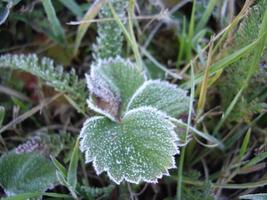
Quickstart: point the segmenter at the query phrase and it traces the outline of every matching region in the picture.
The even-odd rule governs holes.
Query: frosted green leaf
[[[24,55],[24,54],[5,54],[0,56],[0,68],[9,68],[17,70],[21,70],[32,74],[46,81],[46,84],[52,87],[56,90],[65,94],[71,99],[71,102],[75,102],[76,106],[78,107],[80,112],[84,111],[86,107],[86,103],[87,95],[86,86],[84,80],[80,80],[77,75],[73,67],[69,73],[64,73],[64,67],[60,65],[55,65],[54,61],[50,59],[45,57],[41,59],[35,54]]]
[[[135,92],[143,83],[145,81],[145,77],[143,73],[138,71],[136,66],[128,60],[118,57],[116,58],[112,58],[105,60],[99,60],[97,64],[92,66],[91,69],[90,76],[87,76],[87,83],[92,95],[101,99],[101,101],[109,104],[110,105],[101,108],[93,98],[89,99],[89,107],[93,109],[98,112],[93,105],[93,104],[100,109],[116,118],[125,111],[127,105],[131,97]],[[114,109],[115,106],[115,111],[110,109]],[[100,113],[103,114],[103,112]]]
[[[105,117],[94,117],[87,120],[84,125],[80,135],[81,140],[80,149],[85,152],[86,162],[92,162],[97,174],[99,174],[106,170],[108,175],[114,182],[118,184],[125,180],[132,183],[140,183],[141,181],[150,182],[155,182],[164,175],[168,175],[168,169],[175,167],[174,155],[179,152],[176,143],[178,139],[174,130],[174,125],[169,121],[167,116],[161,112],[149,107],[143,107],[129,111],[126,113],[120,123],[116,123]]]
[[[188,111],[189,107],[190,98],[187,96],[187,92],[183,90],[176,87],[176,86],[165,81],[153,80],[149,81],[146,81],[135,93],[132,97],[126,109],[129,110],[144,106],[150,106],[164,112],[172,117],[178,117],[182,114]]]
[[[3,188],[5,192],[8,196],[24,193],[39,192],[43,192],[54,185],[56,181],[56,171],[52,164],[46,158],[39,154],[34,153],[18,154],[12,153],[8,153],[0,158],[0,184]]]

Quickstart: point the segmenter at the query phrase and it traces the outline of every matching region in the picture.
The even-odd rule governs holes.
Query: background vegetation
[[[0,197],[8,199],[56,199],[186,199],[267,199],[267,141],[266,116],[267,78],[267,0],[222,0],[170,0],[130,1],[124,10],[113,5],[114,11],[105,4],[105,0],[92,1],[80,0],[1,0],[0,5],[0,172]],[[119,185],[114,184],[105,173],[97,176],[92,164],[85,164],[84,156],[78,149],[77,139],[84,121],[96,113],[87,108],[86,101],[89,95],[84,81],[85,75],[96,62],[98,58],[120,55],[135,61],[140,66],[145,66],[148,78],[166,80],[188,91],[192,104],[188,113],[181,117],[185,123],[189,122],[194,129],[188,130],[182,128],[182,132],[188,133],[184,140],[189,142],[180,149],[180,155],[175,156],[177,168],[170,170],[170,176],[165,176],[156,184],[150,183],[132,184],[124,182]],[[122,39],[117,35],[123,35]]]

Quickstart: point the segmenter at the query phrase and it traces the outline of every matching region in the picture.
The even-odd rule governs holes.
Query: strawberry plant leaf
[[[97,100],[90,97],[89,101],[89,107],[97,112],[100,110],[95,109],[94,106],[90,106],[90,105],[94,105],[98,108],[104,111],[99,113],[107,115],[107,117],[112,118],[104,113],[108,113],[115,118],[125,111],[127,105],[130,99],[137,89],[142,85],[145,80],[144,74],[138,71],[135,65],[128,60],[118,57],[116,58],[112,58],[105,60],[99,60],[96,64],[91,67],[91,72],[89,76],[87,74],[87,83],[92,95],[98,98]],[[99,104],[99,98],[102,101]],[[106,104],[102,105],[104,101]]]
[[[166,113],[167,114],[172,117],[178,117],[182,114],[188,111],[189,107],[190,98],[187,96],[187,92],[181,89],[176,87],[176,86],[165,81],[154,80],[150,80],[145,82],[135,93],[132,97],[126,109],[129,110],[144,106],[150,106],[155,108]]]
[[[0,184],[3,188],[7,196],[12,196],[18,194],[36,192],[43,192],[52,186],[56,183],[56,171],[54,167],[51,162],[41,155],[36,153],[16,154],[12,152],[2,156],[0,159]]]
[[[151,182],[155,182],[164,175],[168,175],[168,169],[175,167],[174,155],[179,152],[176,143],[178,140],[176,133],[174,131],[174,125],[169,121],[167,116],[161,112],[151,107],[142,107],[140,108],[131,110],[125,114],[120,123],[116,123],[105,117],[94,117],[90,118],[85,122],[80,135],[81,140],[80,144],[80,148],[85,154],[87,163],[92,162],[97,174],[99,174],[106,170],[108,175],[115,183],[119,184],[124,180],[133,183],[138,183],[142,181]]]

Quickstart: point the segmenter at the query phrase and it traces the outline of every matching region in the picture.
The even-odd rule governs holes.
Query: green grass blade
[[[1,106],[0,107],[0,129],[2,126],[5,115],[5,108]]]
[[[267,179],[265,179],[255,182],[246,183],[238,184],[214,184],[214,187],[218,188],[231,189],[244,189],[257,188],[262,187],[267,185]]]
[[[214,130],[214,135],[218,135],[217,134],[221,128],[227,118],[231,112],[238,101],[245,87],[242,87],[236,95],[226,110],[226,111],[223,115],[221,119],[217,125]]]
[[[239,157],[241,161],[243,157],[247,151],[250,139],[251,133],[251,127],[247,132],[244,139],[242,144],[241,147]]]
[[[76,2],[77,1],[71,0],[60,0],[60,2],[74,14],[78,17],[82,17],[83,15],[83,13],[80,7]]]
[[[189,133],[190,128],[191,120],[193,109],[193,105],[195,93],[194,73],[194,67],[192,63],[191,65],[191,89],[190,98],[189,109],[189,113],[187,123],[187,125],[185,137],[186,141]],[[186,147],[182,147],[181,154],[179,162],[178,173],[177,190],[177,200],[182,200],[182,191],[183,173],[183,169],[185,158]],[[187,143],[187,141],[184,142]]]
[[[209,49],[208,57],[207,60],[204,73],[204,78],[202,82],[200,91],[198,103],[197,110],[197,116],[199,117],[203,112],[205,107],[207,95],[208,90],[208,86],[209,78],[208,73],[212,58],[212,56],[213,42],[211,42]]]
[[[267,152],[263,152],[265,153],[261,153],[249,161],[244,167],[244,168],[253,166],[267,158]]]
[[[188,46],[186,46],[186,58],[188,62],[191,59],[193,44],[192,45],[193,38],[195,31],[195,20],[196,4],[196,0],[193,0],[193,6],[191,14],[189,26],[188,41]]]
[[[208,134],[200,131],[195,128],[191,126],[189,126],[190,131],[195,134],[211,143],[212,143],[221,149],[224,149],[224,147],[223,143],[211,135]],[[186,128],[188,127],[188,125],[180,120],[174,119],[176,118],[171,118],[171,121],[179,126]]]
[[[104,6],[105,3],[107,3],[107,0],[98,0],[94,2],[88,10],[86,14],[84,16],[82,20],[83,21],[85,21],[85,23],[81,23],[78,28],[76,36],[74,48],[74,52],[73,53],[75,57],[78,53],[79,48],[82,40],[86,32],[91,24],[90,20],[94,19],[100,10],[102,6]]]
[[[63,177],[67,177],[67,171],[65,167],[55,158],[51,156],[50,159],[51,157],[52,162],[56,168],[63,176]]]
[[[143,71],[142,59],[140,54],[138,46],[135,40],[129,32],[128,34],[128,32],[124,25],[115,11],[112,5],[109,2],[109,6],[110,8],[112,13],[115,20],[123,32],[132,49],[135,56],[136,61],[138,65],[138,69],[141,71]]]
[[[75,189],[77,185],[77,171],[79,156],[79,139],[77,139],[77,140],[74,147],[72,154],[70,163],[68,171],[67,181],[70,186],[75,190]]]
[[[56,15],[56,13],[52,3],[51,0],[43,0],[42,3],[44,8],[53,32],[54,37],[55,37],[60,44],[65,44],[66,41],[65,32],[58,19]]]
[[[250,67],[248,72],[246,80],[242,87],[237,94],[227,109],[225,113],[220,121],[216,127],[214,131],[214,134],[217,134],[220,129],[227,118],[231,112],[238,101],[242,93],[246,88],[249,83],[250,79],[253,75],[255,70],[255,67],[259,66],[260,61],[262,53],[263,53],[264,49],[267,39],[267,10],[264,15],[264,18],[262,24],[261,22],[261,26],[258,38],[255,42],[256,42],[257,46],[254,50],[254,54],[251,63],[249,63]],[[252,45],[254,43],[253,41]]]
[[[208,5],[206,9],[205,10],[205,11],[196,27],[197,32],[204,28],[208,21],[212,13],[212,12],[218,1],[219,0],[210,0]]]
[[[254,49],[258,44],[260,40],[261,39],[257,39],[257,40],[235,52],[234,53],[223,58],[214,64],[212,64],[209,70],[209,76],[213,75],[220,70],[230,66],[230,65],[238,60],[243,56]],[[196,84],[201,82],[204,78],[204,72],[202,72],[197,75],[196,76],[195,80]],[[190,88],[190,81],[185,83],[181,86],[184,88]]]

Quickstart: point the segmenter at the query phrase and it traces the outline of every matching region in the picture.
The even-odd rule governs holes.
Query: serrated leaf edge
[[[169,88],[179,90],[185,94],[182,95],[186,96],[187,95],[187,91],[181,89],[177,87],[177,86],[166,81],[163,81],[158,79],[156,80],[148,80],[143,83],[136,91],[131,98],[126,108],[126,112],[130,111],[129,110],[129,106],[130,107],[134,99],[143,92],[144,89],[149,85],[154,83],[163,85]],[[165,115],[167,115],[166,113]]]
[[[152,107],[140,107],[126,112],[123,118],[128,117],[126,116],[135,112],[139,112],[139,111],[144,109],[148,109],[154,112],[156,112],[165,119],[170,126],[169,131],[170,131],[170,135],[173,139],[173,145],[175,146],[176,152],[171,155],[172,157],[172,161],[171,165],[166,167],[164,172],[162,172],[158,175],[157,175],[155,179],[151,180],[139,176],[136,182],[124,176],[122,176],[122,178],[118,180],[116,180],[116,178],[111,175],[109,168],[105,167],[103,169],[99,169],[96,163],[96,157],[94,156],[86,156],[86,161],[84,162],[88,163],[92,162],[92,164],[95,170],[97,175],[99,175],[103,172],[107,172],[108,177],[114,182],[119,185],[123,180],[124,180],[130,183],[138,184],[143,181],[145,182],[152,183],[158,183],[158,179],[161,179],[165,174],[165,176],[169,176],[169,170],[172,169],[176,168],[175,155],[180,153],[179,149],[176,143],[179,139],[174,129],[176,126],[168,119],[170,118],[167,114]],[[86,132],[87,125],[86,124],[90,123],[93,121],[106,118],[107,117],[101,116],[95,116],[97,117],[92,117],[88,119],[84,122],[83,127],[81,130],[80,135],[79,137],[81,141],[80,144],[80,150],[86,154],[87,154],[87,150],[88,148],[83,143],[83,137],[85,136]],[[91,158],[90,160],[87,158]]]
[[[94,111],[100,114],[105,116],[111,120],[115,122],[117,121],[116,118],[107,112],[95,105],[92,98],[94,89],[93,90],[92,85],[90,82],[91,76],[95,76],[93,75],[97,73],[94,71],[98,68],[99,68],[104,65],[109,65],[118,63],[122,63],[128,67],[132,68],[130,69],[134,69],[136,68],[135,64],[128,59],[125,59],[120,56],[114,57],[116,58],[111,57],[107,59],[98,59],[97,62],[96,62],[92,64],[90,74],[85,74],[87,86],[89,90],[90,92],[91,90],[90,96],[87,100],[88,107]],[[144,72],[140,74],[144,77],[144,81],[146,82],[147,78],[146,73]],[[119,97],[118,91],[110,91]],[[108,79],[108,77],[106,77],[103,75],[101,76],[103,76]],[[140,88],[136,89],[139,90],[139,89]]]

